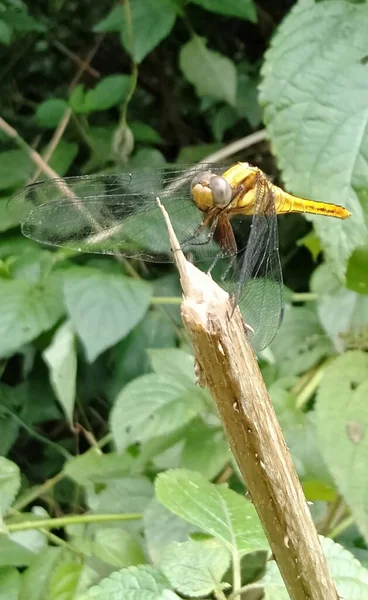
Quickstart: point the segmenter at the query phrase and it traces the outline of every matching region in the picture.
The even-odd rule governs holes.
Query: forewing
[[[241,263],[240,269],[232,283],[232,289],[245,321],[255,332],[249,332],[249,337],[253,345],[257,350],[261,350],[268,346],[274,338],[280,326],[283,315],[283,283],[278,244],[278,228],[272,184],[261,174],[257,181],[256,196],[250,236]]]

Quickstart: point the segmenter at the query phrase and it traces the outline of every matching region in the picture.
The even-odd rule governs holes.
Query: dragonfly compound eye
[[[213,174],[209,171],[203,171],[196,174],[191,183],[192,190],[194,186],[198,184],[207,185],[208,185],[210,180],[213,176]]]
[[[223,208],[227,206],[231,202],[232,198],[232,189],[230,185],[223,177],[219,176],[212,176],[210,180],[209,187],[211,188],[213,197],[213,203],[219,208]]]

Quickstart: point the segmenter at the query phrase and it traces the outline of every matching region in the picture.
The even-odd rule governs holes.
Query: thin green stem
[[[121,521],[129,521],[142,519],[142,513],[124,513],[122,514],[98,514],[76,515],[50,519],[45,519],[26,521],[19,523],[15,523],[7,525],[7,529],[9,533],[20,531],[31,530],[45,528],[49,529],[65,527],[69,525],[95,523],[99,523]]]
[[[138,78],[138,68],[136,63],[133,57],[134,48],[134,44],[133,27],[131,9],[129,0],[125,0],[124,4],[125,30],[126,36],[128,40],[128,45],[129,51],[131,55],[132,60],[131,65],[131,85],[121,111],[121,120],[120,122],[121,126],[126,127],[127,123],[127,111],[129,103],[133,96],[137,86]]]
[[[334,527],[334,528],[329,534],[330,539],[334,539],[344,531],[350,526],[352,525],[354,521],[352,516],[351,517],[351,514]]]
[[[16,502],[12,508],[12,510],[20,511],[35,500],[41,496],[48,492],[59,482],[66,476],[62,471],[56,475],[45,482],[41,485],[33,489],[22,497]]]
[[[183,300],[182,297],[177,296],[167,297],[162,297],[156,296],[151,298],[151,304],[160,304],[158,305],[164,304],[177,305],[181,304]]]
[[[293,293],[292,297],[292,301],[293,303],[300,302],[305,302],[316,301],[318,298],[318,294],[314,293],[306,292],[304,293]]]
[[[241,588],[241,569],[240,558],[237,552],[235,550],[233,553],[233,584],[232,589],[234,590],[233,595],[234,600],[238,597],[238,593],[235,592]]]
[[[214,590],[214,595],[217,600],[226,600],[226,596],[222,590],[220,589],[216,590]]]
[[[262,583],[256,582],[255,583],[249,584],[243,586],[238,589],[234,590],[234,592],[229,595],[228,600],[233,600],[238,596],[246,592],[251,590],[262,589],[263,587]]]

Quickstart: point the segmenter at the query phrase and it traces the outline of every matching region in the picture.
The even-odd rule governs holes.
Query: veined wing
[[[283,283],[278,244],[278,230],[274,194],[272,186],[262,174],[257,181],[256,195],[250,235],[241,263],[240,271],[232,282],[231,289],[234,293],[245,321],[255,331],[249,333],[249,338],[256,349],[261,350],[268,346],[276,335],[282,321],[284,305],[283,300]]]
[[[9,202],[9,211],[20,219],[24,235],[42,243],[85,252],[115,254],[140,258],[144,260],[161,262],[172,261],[167,232],[162,214],[157,204],[157,196],[167,209],[180,241],[189,238],[201,222],[203,214],[195,207],[190,194],[190,182],[195,174],[206,169],[206,164],[158,169],[150,169],[114,175],[75,177],[38,182],[27,187]],[[211,259],[218,251],[218,245],[213,241],[201,244],[206,240],[207,233],[204,229],[200,236],[189,245],[183,246],[186,251],[193,250],[199,259]],[[212,172],[222,172],[224,167],[211,165]]]

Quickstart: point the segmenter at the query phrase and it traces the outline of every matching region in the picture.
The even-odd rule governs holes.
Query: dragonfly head
[[[215,205],[218,208],[224,208],[231,203],[233,192],[229,183],[222,177],[214,174],[210,171],[203,171],[202,173],[198,173],[193,179],[191,185],[192,197],[198,209],[205,212]]]

